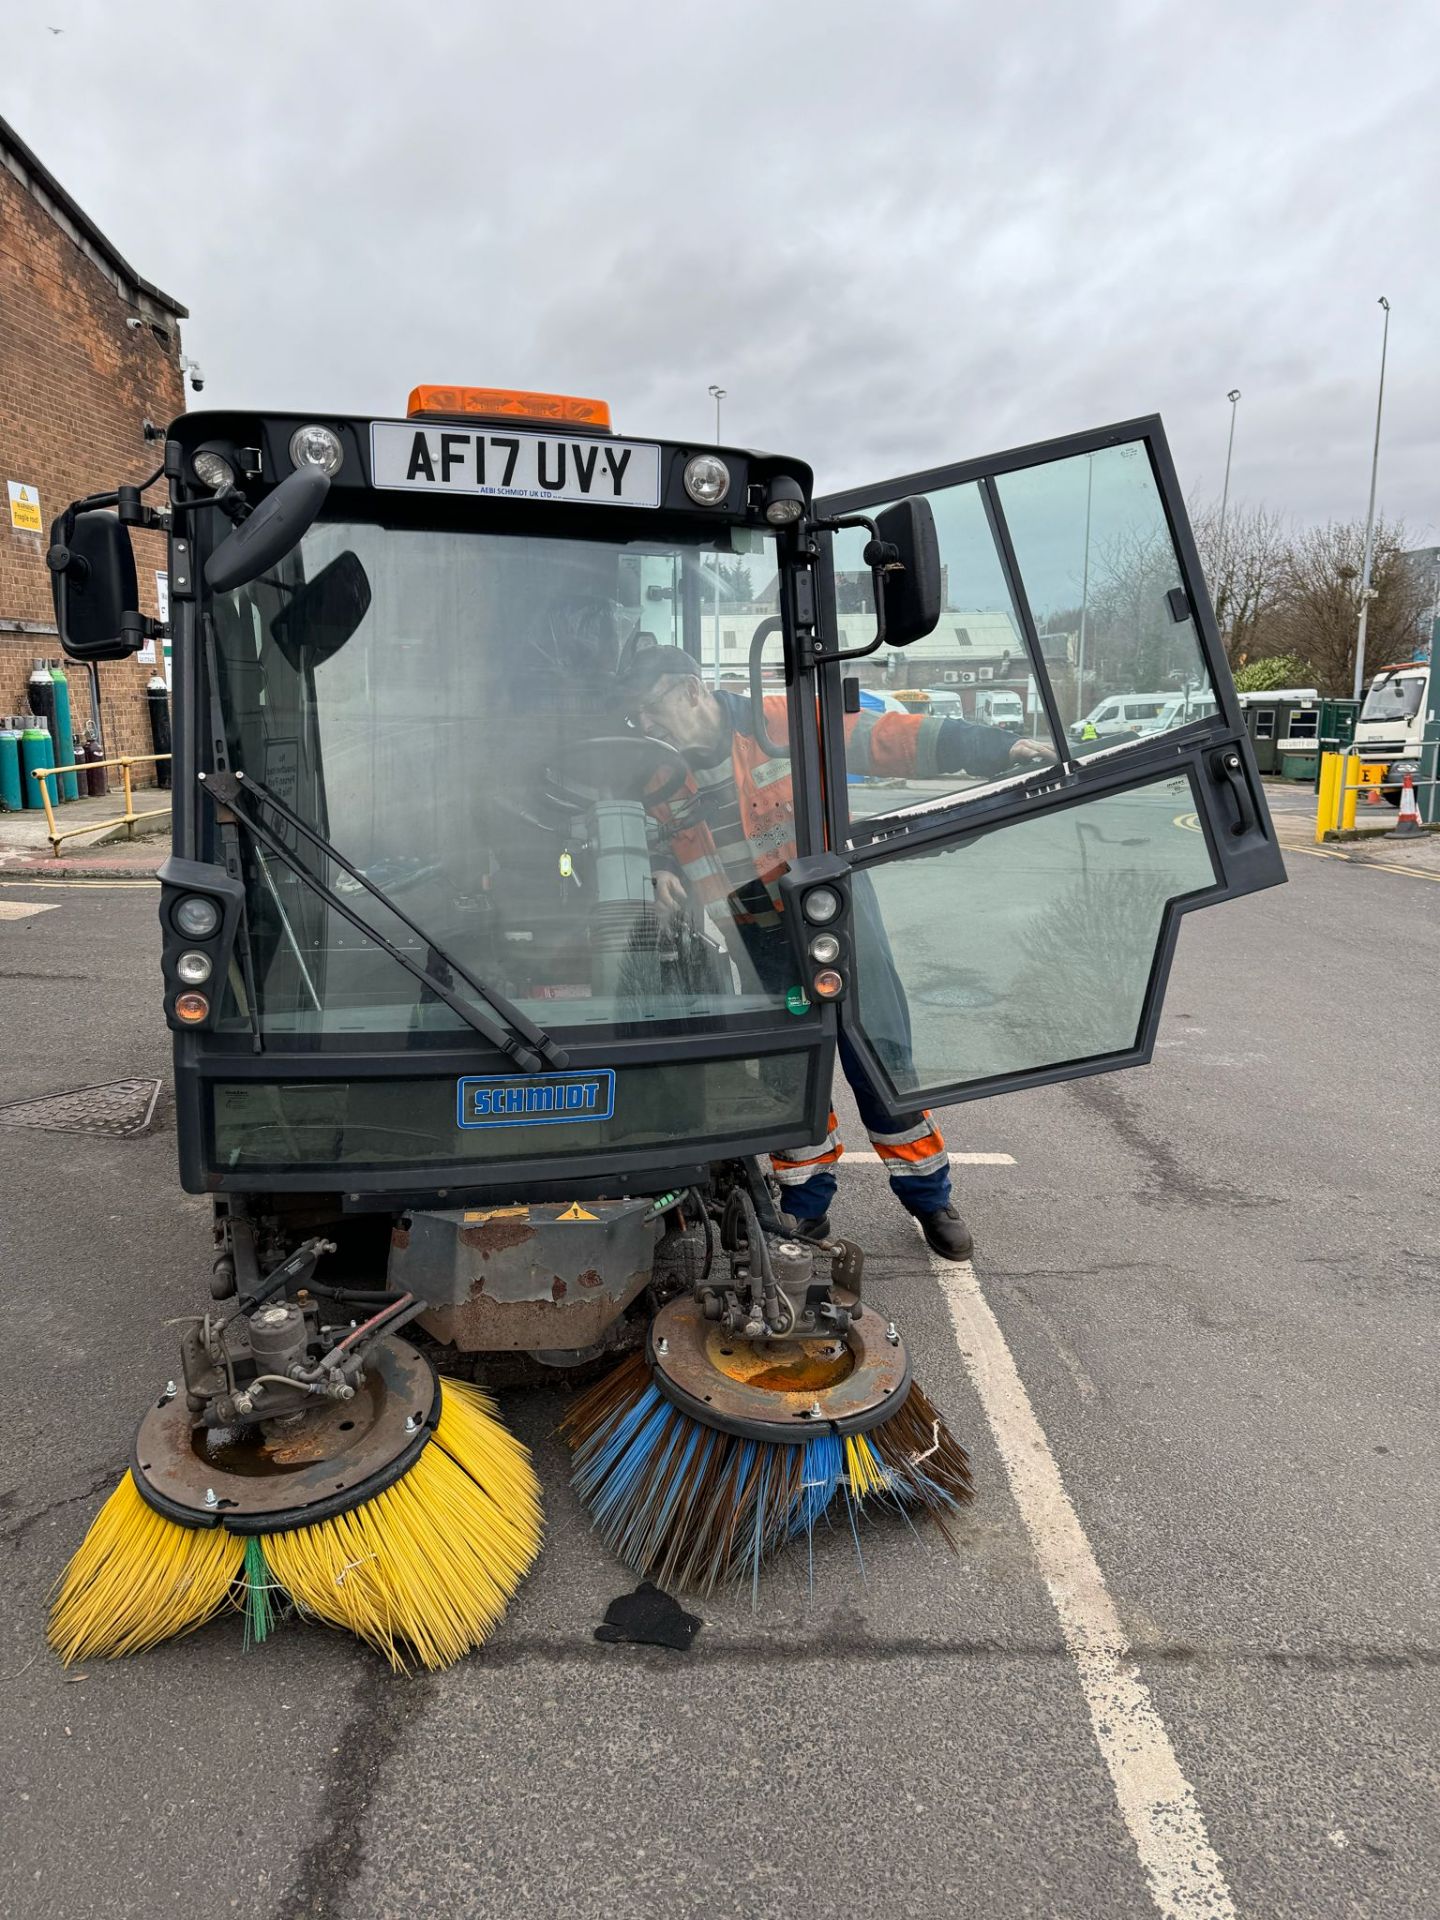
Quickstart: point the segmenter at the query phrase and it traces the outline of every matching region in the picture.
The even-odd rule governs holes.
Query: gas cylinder
[[[55,764],[61,768],[75,764],[74,737],[68,679],[61,662],[55,660],[49,668],[53,688],[54,714],[51,728],[56,757]],[[54,784],[59,788],[63,799],[69,801],[79,798],[78,775],[72,771],[60,775]]]
[[[162,675],[158,672],[149,679],[146,692],[153,746],[155,754],[170,754],[172,743],[168,687]],[[164,760],[156,762],[155,769],[157,786],[168,789],[171,784],[171,761]]]
[[[27,685],[27,701],[31,714],[49,729],[54,711],[54,689],[52,677],[45,660],[34,660]]]
[[[108,792],[107,771],[103,765],[90,764],[84,777],[89,797],[102,797]],[[98,763],[104,759],[103,751],[93,731],[88,729],[80,751],[80,757],[88,763]]]
[[[20,742],[23,800],[25,807],[40,810],[44,804],[40,789],[42,783],[32,778],[33,771],[40,768],[51,767],[55,764],[53,745],[45,718],[27,715]],[[53,797],[54,781],[45,783],[50,789]]]
[[[20,757],[21,727],[13,717],[0,717],[0,808],[10,811],[20,811],[24,805]]]

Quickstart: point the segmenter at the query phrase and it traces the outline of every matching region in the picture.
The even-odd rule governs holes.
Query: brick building
[[[45,558],[51,521],[71,499],[143,479],[160,464],[164,443],[146,439],[145,422],[161,430],[184,408],[179,323],[188,310],[137,275],[99,228],[0,118],[0,478],[25,491],[14,501],[10,486],[0,491],[0,716],[27,711],[26,685],[34,660],[61,657]],[[102,727],[106,754],[151,752],[152,744],[145,690],[157,664],[136,659],[98,665]],[[142,611],[158,618],[157,573],[167,565],[162,535],[137,531],[133,535]],[[83,666],[66,665],[77,746],[93,719],[90,677]],[[37,495],[42,527],[37,532],[14,523],[31,519]],[[149,769],[136,769],[137,783],[149,784]]]

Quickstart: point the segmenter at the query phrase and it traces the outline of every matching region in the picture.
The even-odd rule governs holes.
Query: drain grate
[[[154,1079],[127,1079],[0,1107],[0,1127],[91,1134],[114,1138],[132,1138],[147,1134],[153,1120],[161,1082]]]

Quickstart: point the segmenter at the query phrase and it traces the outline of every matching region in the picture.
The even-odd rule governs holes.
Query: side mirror
[[[362,563],[353,551],[347,550],[328,563],[316,576],[299,587],[271,623],[271,635],[292,669],[319,665],[336,653],[355,632],[371,605],[371,586]]]
[[[206,581],[215,592],[229,592],[258,578],[295,548],[318,516],[329,491],[330,477],[316,466],[297,467],[217,548],[205,565]]]
[[[876,533],[880,544],[894,549],[894,558],[879,560],[877,584],[883,583],[884,605],[883,630],[885,644],[901,648],[931,633],[939,622],[942,599],[942,575],[937,533],[929,500],[909,496],[876,515]]]
[[[58,629],[66,656],[81,662],[127,659],[145,643],[139,610],[136,568],[128,531],[113,512],[93,510],[76,513],[71,509],[54,521],[47,557]]]

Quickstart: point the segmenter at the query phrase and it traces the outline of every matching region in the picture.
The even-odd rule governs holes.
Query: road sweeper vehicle
[[[175,1360],[160,1360],[129,1468],[62,1580],[50,1633],[64,1659],[140,1649],[234,1606],[262,1638],[282,1607],[359,1632],[398,1664],[444,1665],[484,1639],[540,1547],[540,1489],[491,1394],[533,1381],[576,1387],[565,1421],[577,1494],[621,1560],[665,1585],[700,1592],[758,1570],[822,1519],[905,1509],[945,1522],[971,1493],[966,1455],[914,1378],[905,1332],[866,1282],[861,1245],[798,1235],[763,1158],[825,1139],[838,1036],[845,1034],[891,1116],[1146,1062],[1182,916],[1282,880],[1283,871],[1159,421],[1154,417],[816,499],[804,461],[726,447],[618,437],[603,403],[548,395],[420,386],[404,419],[214,412],[176,420],[158,473],[66,509],[48,553],[64,646],[79,661],[125,657],[155,632],[138,610],[129,529],[166,529],[174,687],[174,842],[160,877],[161,993],[172,1035],[181,1185],[214,1201],[214,1261]],[[961,607],[998,608],[1036,686],[1048,751],[963,774],[953,731],[973,721],[864,707],[851,662],[929,635]],[[1081,755],[1067,736],[1068,666],[1044,644],[1088,579],[1091,677],[1209,691],[1170,727]],[[677,650],[730,703],[732,783],[648,730],[629,690],[651,649]],[[748,866],[705,858],[713,803],[738,794]],[[847,645],[835,613],[837,575],[867,581],[873,635]]]

